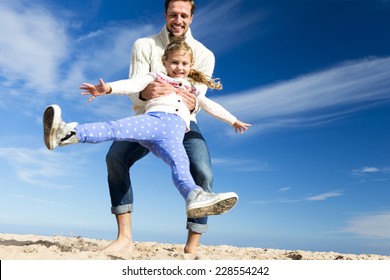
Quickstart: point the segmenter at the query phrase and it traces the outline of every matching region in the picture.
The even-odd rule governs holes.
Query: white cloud
[[[87,79],[97,79],[101,76],[110,77],[120,72],[128,71],[132,44],[136,39],[158,32],[161,28],[162,17],[145,24],[144,19],[140,22],[121,21],[111,22],[95,30],[91,30],[84,34],[79,34],[83,18],[78,18],[77,11],[73,14],[63,7],[41,2],[32,4],[27,1],[18,1],[0,1],[0,9],[2,14],[0,18],[0,55],[0,71],[1,83],[9,88],[18,89],[12,93],[24,92],[53,93],[53,89],[59,95],[76,91],[79,84]],[[228,33],[235,33],[257,21],[258,17],[254,14],[241,20],[234,25],[235,30],[227,32],[222,32],[228,18],[222,19],[222,15],[228,16],[231,11],[236,11],[240,5],[241,0],[220,3],[216,1],[198,9],[196,15],[200,14],[198,19],[194,21],[203,30],[201,34],[206,38],[216,36],[224,36]],[[87,4],[89,12],[93,14],[101,2]]]
[[[369,174],[378,173],[382,171],[379,168],[375,167],[363,167],[361,168],[352,170],[352,174],[360,176],[360,175]]]
[[[235,47],[239,44],[242,44],[246,39],[253,38],[255,33],[251,32],[251,28],[255,28],[258,30],[260,22],[264,19],[264,15],[263,11],[257,10],[247,11],[243,12],[241,3],[246,1],[240,0],[232,0],[230,1],[211,1],[206,5],[197,7],[195,13],[193,22],[191,28],[193,31],[196,38],[215,51],[221,52]],[[240,40],[237,40],[237,34],[240,34]],[[220,43],[222,42],[229,42],[227,43]]]
[[[359,179],[358,183],[360,184],[372,182],[377,182],[375,183],[388,181],[390,179],[388,175],[390,170],[388,167],[380,167],[382,168],[371,166],[367,166],[361,168],[355,169],[351,171],[352,176],[354,176]]]
[[[341,191],[331,191],[333,192],[328,192],[313,196],[312,196],[305,198],[305,200],[312,201],[319,201],[326,200],[330,198],[341,196],[343,195],[343,192]]]
[[[123,79],[128,78],[128,71],[130,63],[130,56],[132,45],[136,39],[157,32],[157,30],[153,25],[129,26],[122,23],[114,24],[112,24],[104,28],[78,38],[74,44],[75,52],[74,56],[69,58],[68,69],[67,73],[61,82],[62,86],[60,90],[63,96],[73,99],[80,92],[79,87],[83,82],[97,83],[99,78],[101,77],[108,81]],[[111,106],[113,115],[118,112],[117,106]],[[94,110],[97,115],[101,115],[98,109]],[[127,111],[131,106],[127,106]]]
[[[361,170],[361,172],[366,173],[374,173],[379,172],[379,169],[375,167],[363,167]]]
[[[57,179],[62,178],[68,178],[71,176],[75,176],[80,174],[80,166],[84,161],[82,156],[78,154],[66,153],[66,155],[62,153],[54,152],[44,149],[36,149],[36,150],[25,148],[0,148],[0,158],[3,158],[3,164],[7,163],[12,166],[17,178],[21,181],[25,183],[41,187],[57,189],[62,189],[71,188],[72,186]],[[77,161],[78,165],[74,164]]]
[[[61,205],[65,206],[69,206],[69,204],[64,203],[56,201],[44,200],[31,197],[26,196],[24,195],[10,194],[9,196],[13,198],[15,198],[25,200],[32,201],[40,203],[56,205],[57,206]]]
[[[323,125],[372,106],[378,106],[382,103],[389,102],[388,88],[390,88],[390,57],[383,58],[369,58],[357,61],[353,61],[322,71],[299,77],[295,79],[260,88],[235,93],[228,96],[215,97],[214,100],[227,108],[241,119],[254,124],[249,135],[255,135],[269,130],[290,127],[299,127]]]
[[[5,83],[9,83],[17,87],[34,88],[39,90],[48,91],[54,89],[58,78],[58,69],[67,57],[69,52],[69,38],[66,31],[66,25],[47,10],[39,6],[29,5],[18,5],[14,3],[0,3],[1,16],[0,19],[0,44],[1,48],[0,53],[0,76],[5,77]]]
[[[308,197],[301,199],[303,198],[281,198],[273,200],[260,200],[252,202],[254,204],[259,204],[280,203],[299,203],[305,201],[321,201],[340,196],[344,195],[342,191],[330,191],[332,192],[328,192]],[[288,191],[291,189],[289,187],[278,190],[278,192],[283,193]]]
[[[14,104],[19,104],[22,99],[26,107],[40,108],[54,101],[60,102],[62,97],[74,99],[79,93],[78,86],[85,81],[94,82],[101,76],[107,80],[123,78],[123,73],[127,74],[132,43],[136,39],[159,31],[162,26],[157,26],[157,21],[150,24],[129,22],[115,22],[83,34],[73,34],[71,24],[55,11],[51,11],[39,5],[20,6],[10,3],[0,2],[1,15],[0,25],[8,28],[0,28],[0,72],[1,82],[10,98],[0,101],[0,106],[5,107]],[[369,58],[358,61],[352,61],[329,69],[265,87],[257,88],[224,96],[213,98],[242,119],[253,124],[247,136],[254,136],[274,129],[317,126],[329,123],[372,106],[389,101],[388,92],[390,85],[390,57],[383,58]],[[241,0],[236,1],[210,2],[211,6],[201,7],[197,10],[194,28],[201,28],[206,31],[200,34],[210,36],[217,42],[216,35],[221,36],[226,40],[227,33],[236,34],[263,18],[257,14],[250,14],[242,20],[234,23],[235,32],[220,27],[226,24],[228,11],[239,12]],[[94,115],[115,116],[124,113],[128,114],[129,107],[119,100],[111,106],[91,106],[91,110]],[[219,26],[217,30],[209,27]],[[77,104],[71,105],[78,110]],[[29,102],[25,102],[27,93]]]
[[[76,35],[73,29],[74,21],[64,18],[65,11],[58,7],[49,9],[50,5],[44,6],[37,3],[33,5],[23,1],[0,3],[0,8],[2,15],[0,19],[0,71],[0,83],[10,98],[1,102],[0,106],[4,107],[27,100],[30,101],[24,106],[43,106],[52,98],[58,101],[62,98],[73,97],[79,93],[78,86],[85,81],[97,80],[100,76],[111,77],[119,72],[128,71],[130,59],[130,53],[132,45],[135,39],[157,32],[161,26],[157,28],[143,23],[138,25],[128,25],[121,22],[108,24],[103,28],[86,34]],[[126,78],[126,75],[120,78]]]
[[[268,163],[264,163],[252,160],[247,160],[240,158],[218,158],[214,157],[213,156],[212,161],[213,166],[222,166],[223,168],[227,168],[234,169],[234,171],[239,172],[247,172],[264,171],[269,170]]]
[[[250,202],[251,204],[260,205],[266,205],[273,202],[265,200],[258,200],[256,201]]]
[[[346,225],[343,230],[345,232],[352,233],[360,236],[369,237],[373,237],[390,239],[390,211],[382,212],[363,215],[354,217],[347,221]]]

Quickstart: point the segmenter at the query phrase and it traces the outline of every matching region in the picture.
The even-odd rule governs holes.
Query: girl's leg
[[[112,121],[84,124],[80,124],[75,127],[77,137],[81,143],[99,143],[107,141],[150,141],[159,137],[159,134],[155,132],[155,127],[160,127],[157,119],[147,114],[143,115],[128,117],[123,119]]]
[[[108,141],[132,141],[136,142],[141,140],[144,141],[149,141],[157,137],[149,127],[147,127],[146,123],[154,123],[150,116],[146,115],[135,116],[113,121],[102,122],[82,124],[72,123],[66,123],[62,121],[61,114],[61,110],[57,107],[52,106],[46,110],[44,116],[44,137],[46,146],[51,150],[59,146],[63,146],[78,143],[100,143]]]
[[[195,190],[200,188],[195,183],[190,173],[189,168],[189,161],[186,153],[184,148],[182,144],[182,139],[171,138],[173,139],[165,139],[157,141],[149,142],[141,142],[141,144],[146,146],[151,152],[161,159],[170,166],[171,170],[172,179],[174,184],[179,191],[183,198],[186,199],[191,191]]]
[[[170,114],[156,112],[156,113],[127,118],[117,121],[82,125],[68,124],[62,121],[61,114],[61,108],[57,105],[51,105],[44,111],[44,137],[45,143],[49,149],[53,149],[59,145],[61,146],[82,141],[86,143],[97,143],[110,140],[132,141],[137,141],[141,144],[149,148],[154,154],[162,159],[171,166],[173,179],[181,194],[186,199],[187,213],[188,217],[195,218],[226,213],[236,204],[238,197],[235,193],[224,193],[216,194],[205,192],[195,184],[190,173],[188,159],[182,144],[185,123],[180,117]]]
[[[162,121],[159,123],[160,127],[154,127],[153,129],[163,131],[159,138],[151,141],[139,141],[141,145],[143,145],[149,149],[152,153],[169,165],[171,169],[172,179],[175,185],[184,199],[185,199],[192,190],[200,188],[195,183],[189,171],[189,160],[183,145],[183,141],[186,125],[184,121],[179,117],[174,115],[161,114],[157,117]]]
[[[217,215],[225,213],[231,209],[236,203],[239,197],[234,193],[222,193],[216,194],[203,191],[201,187],[197,186],[190,173],[189,160],[183,145],[183,133],[185,126],[184,121],[173,120],[178,116],[169,116],[166,122],[163,122],[164,128],[164,137],[160,137],[161,139],[154,141],[140,141],[140,144],[144,145],[158,157],[168,164],[171,168],[173,182],[186,202],[186,210],[188,217],[197,218],[212,215]],[[165,121],[165,116],[160,118]]]
[[[157,156],[166,162],[171,167],[173,182],[186,202],[186,208],[187,216],[191,218],[198,218],[213,215],[217,215],[225,213],[231,209],[236,203],[239,197],[234,193],[221,193],[217,194],[206,192],[200,187],[196,185],[191,175],[189,167],[189,161],[181,140],[181,139],[172,138],[174,139],[165,139],[161,141],[149,142],[144,144]]]
[[[161,118],[159,118],[160,114],[166,116],[168,121],[170,115],[178,118],[175,115],[163,113],[153,113],[130,117],[115,121],[84,124],[70,123],[66,123],[62,120],[61,113],[61,108],[57,105],[50,105],[45,111],[43,116],[44,134],[44,140],[47,148],[51,150],[59,146],[63,146],[78,143],[98,143],[112,140],[123,141],[152,141],[164,137],[166,132]],[[180,122],[184,121],[179,118]]]

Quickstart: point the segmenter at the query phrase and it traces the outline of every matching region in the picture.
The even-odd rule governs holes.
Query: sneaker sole
[[[46,146],[49,150],[52,150],[59,145],[57,143],[56,141],[56,137],[57,131],[61,121],[61,110],[59,106],[57,105],[52,105],[48,107],[47,107],[43,115],[44,138],[44,142]]]
[[[211,204],[205,205],[194,205],[187,209],[187,216],[190,218],[197,218],[215,215],[218,215],[223,214],[231,210],[236,204],[238,200],[238,196],[234,194],[233,196],[230,196],[226,198],[222,198],[219,200],[215,201]]]

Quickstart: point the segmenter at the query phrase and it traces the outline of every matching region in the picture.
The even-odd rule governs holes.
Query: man
[[[164,49],[168,44],[171,37],[179,37],[183,36],[194,52],[195,63],[194,68],[211,77],[214,69],[215,59],[213,53],[192,37],[190,26],[194,15],[195,5],[193,0],[165,0],[165,17],[166,23],[161,32],[152,36],[139,39],[135,42],[132,50],[130,68],[130,79],[154,71],[160,71],[165,72],[161,59]],[[130,142],[114,142],[107,153],[106,159],[108,174],[108,179],[112,206],[111,211],[116,217],[118,228],[118,235],[116,240],[105,249],[111,251],[132,250],[131,216],[133,199],[131,182],[129,172],[131,166],[138,160],[145,156],[149,151],[138,143]],[[135,114],[143,113],[145,101],[162,95],[169,94],[175,91],[182,96],[183,101],[193,113],[191,117],[190,130],[186,135],[183,142],[190,160],[191,173],[197,185],[201,186],[206,191],[211,192],[213,177],[209,152],[206,144],[197,126],[195,117],[197,109],[196,99],[193,94],[183,89],[176,89],[171,85],[164,83],[154,82],[140,93],[131,97]],[[207,231],[207,217],[196,219],[187,219],[188,238],[184,249],[185,253],[195,254],[202,234]],[[201,88],[201,94],[206,94],[207,86]]]

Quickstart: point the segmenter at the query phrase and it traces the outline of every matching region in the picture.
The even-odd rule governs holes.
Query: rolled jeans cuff
[[[190,231],[198,233],[202,234],[205,233],[208,229],[208,225],[206,224],[196,224],[198,223],[187,222],[187,230],[192,230]]]
[[[121,214],[127,213],[129,212],[133,212],[133,208],[132,204],[125,204],[127,205],[123,205],[115,206],[111,207],[111,213],[116,215]]]

